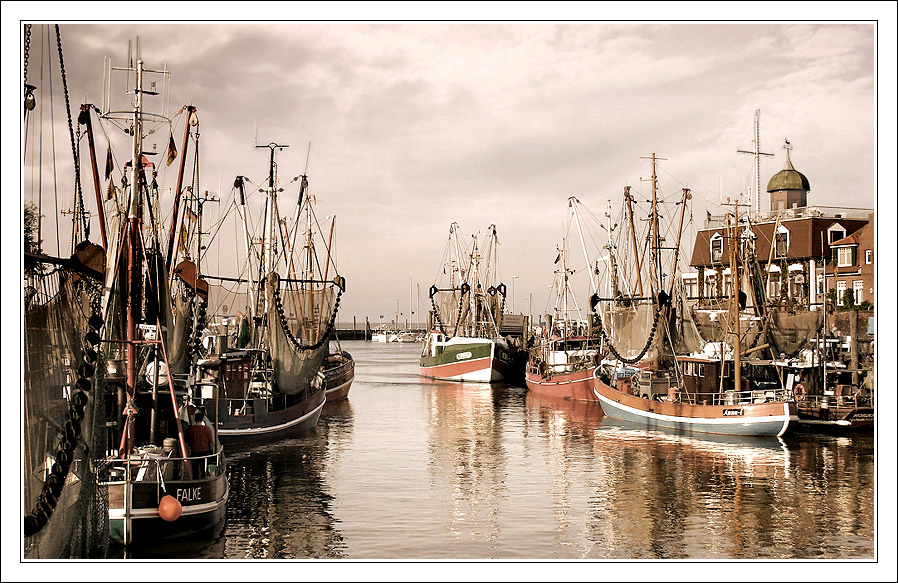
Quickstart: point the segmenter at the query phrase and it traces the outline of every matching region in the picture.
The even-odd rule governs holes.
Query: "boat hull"
[[[609,386],[594,376],[594,390],[606,416],[637,423],[647,428],[661,428],[680,432],[752,436],[781,436],[787,433],[797,420],[793,403],[783,402],[725,405],[696,405],[679,402],[656,401],[621,392]]]
[[[180,539],[197,536],[214,536],[224,525],[226,514],[226,505],[229,493],[226,473],[223,471],[213,479],[199,480],[167,481],[164,491],[156,481],[108,482],[110,543],[121,545],[141,544]],[[171,522],[161,519],[158,510],[159,502],[167,491],[183,505],[180,517]],[[126,512],[125,505],[126,493],[130,503],[130,510]]]
[[[544,376],[530,370],[526,371],[525,378],[526,385],[529,391],[536,395],[577,401],[598,402],[593,385],[593,370],[588,368],[567,373],[561,373],[548,376]]]
[[[245,415],[235,415],[231,411],[240,411],[232,406],[235,400],[221,400],[218,433],[220,441],[227,446],[247,446],[270,442],[295,436],[315,427],[317,423],[326,400],[324,390],[318,390],[312,397],[280,410],[265,410],[263,406],[264,399],[253,399],[253,405],[260,411]]]
[[[797,406],[798,420],[798,428],[807,431],[841,432],[872,431],[875,424],[874,407],[819,407],[799,402]]]
[[[464,382],[477,382],[490,383],[504,380],[509,363],[498,356],[495,343],[490,341],[469,343],[458,343],[444,346],[440,354],[433,356],[425,355],[421,357],[419,371],[421,376],[437,380]]]
[[[323,377],[323,385],[325,392],[325,397],[327,402],[332,402],[348,398],[349,391],[354,377],[354,362],[348,353],[343,352],[344,356],[338,355],[329,355],[321,369],[321,373]]]

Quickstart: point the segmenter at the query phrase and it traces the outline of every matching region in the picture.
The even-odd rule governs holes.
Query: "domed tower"
[[[807,195],[810,190],[809,182],[805,175],[795,170],[790,159],[791,144],[786,140],[784,148],[786,149],[787,157],[784,169],[773,176],[768,183],[767,190],[770,195],[770,210],[775,211],[792,208],[807,206]]]

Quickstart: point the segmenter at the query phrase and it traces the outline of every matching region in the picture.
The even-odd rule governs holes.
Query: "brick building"
[[[755,258],[761,266],[761,278],[767,304],[791,309],[802,306],[815,309],[823,303],[825,292],[836,288],[840,302],[845,289],[853,289],[858,304],[865,300],[874,303],[874,213],[869,209],[808,206],[809,180],[793,167],[788,148],[785,168],[769,179],[767,190],[770,195],[770,211],[751,216],[749,221],[741,221],[737,231],[744,250],[753,249]],[[690,263],[696,271],[682,275],[687,295],[701,306],[709,298],[729,294],[729,241],[726,227],[720,217],[709,216],[704,229],[698,231]]]

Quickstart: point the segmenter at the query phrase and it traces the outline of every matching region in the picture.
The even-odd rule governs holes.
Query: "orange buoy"
[[[182,505],[177,499],[170,495],[165,495],[161,500],[158,507],[159,516],[164,520],[170,522],[177,520],[180,516],[182,512]]]

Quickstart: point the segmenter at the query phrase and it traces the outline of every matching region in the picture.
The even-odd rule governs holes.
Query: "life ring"
[[[806,390],[803,384],[799,383],[794,387],[793,391],[796,401],[801,401],[805,400],[806,396]]]

